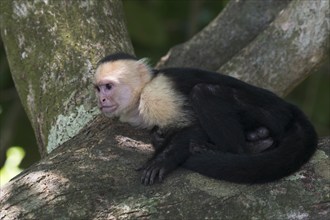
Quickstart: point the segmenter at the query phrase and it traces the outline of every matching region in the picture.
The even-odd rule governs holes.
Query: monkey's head
[[[98,101],[98,106],[103,114],[109,117],[117,117],[130,111],[138,107],[139,100],[141,92],[145,85],[150,81],[152,77],[150,69],[144,60],[140,60],[130,55],[122,53],[117,53],[104,57],[99,63],[95,73],[94,84]]]

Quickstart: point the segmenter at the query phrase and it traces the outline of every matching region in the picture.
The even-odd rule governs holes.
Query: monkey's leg
[[[246,122],[242,124],[241,118],[251,120],[248,124],[257,122],[253,118],[241,115],[242,109],[243,107],[236,101],[235,97],[231,97],[234,93],[231,88],[225,86],[205,84],[197,84],[194,88],[191,94],[192,105],[200,122],[202,127],[210,138],[213,145],[203,146],[206,150],[210,150],[229,152],[237,154],[252,154],[259,153],[263,151],[271,149],[274,145],[273,137],[270,137],[270,132],[268,128],[261,126],[254,130],[245,130]],[[199,149],[195,146],[192,152],[198,152]],[[249,111],[257,110],[259,109],[249,109]]]
[[[260,127],[252,131],[249,131],[245,133],[246,139],[247,149],[246,147],[245,153],[252,154],[259,153],[266,150],[271,148],[274,142],[272,137],[270,136],[269,131],[266,127]],[[208,152],[210,153],[225,152],[222,150],[224,149],[209,142],[195,143],[197,142],[191,142],[190,145],[190,151],[192,154],[196,154]]]
[[[238,109],[233,99],[228,98],[225,94],[230,94],[230,88],[228,88],[216,85],[202,84],[198,84],[193,89],[190,95],[194,112],[195,112],[201,126],[210,139],[210,143],[213,143],[217,147],[219,151],[228,152],[236,154],[241,154],[245,153],[246,144],[244,130],[238,115]]]

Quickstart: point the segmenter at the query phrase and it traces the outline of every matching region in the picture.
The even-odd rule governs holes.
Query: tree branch
[[[221,72],[235,77],[255,85],[269,89],[282,96],[286,94],[309,75],[321,63],[326,59],[329,50],[330,16],[329,1],[324,0],[318,1],[275,1],[231,1],[221,14],[202,31],[186,43],[176,46],[158,63],[157,67],[180,66],[197,67]],[[236,16],[239,10],[240,16]]]
[[[26,170],[1,190],[0,203],[1,210],[0,220],[13,219],[60,219],[64,218],[77,219],[134,219],[138,218],[155,219],[176,219],[180,216],[184,219],[203,219],[209,217],[215,219],[249,219],[253,216],[263,219],[290,219],[290,216],[308,216],[305,218],[324,219],[330,215],[329,202],[330,189],[326,187],[330,180],[328,169],[330,152],[330,137],[320,140],[319,149],[311,162],[297,173],[280,181],[269,184],[252,186],[234,184],[210,179],[183,169],[179,169],[165,179],[164,183],[146,187],[140,183],[140,173],[133,169],[142,164],[150,155],[150,145],[146,144],[145,132],[138,130],[133,130],[127,125],[113,123],[103,118],[98,118],[89,128],[84,129],[80,136],[74,138],[53,152],[39,163]],[[117,131],[123,132],[119,136]]]
[[[142,218],[147,219],[197,219],[250,219],[255,218],[266,219],[293,219],[297,218],[326,219],[330,217],[329,197],[330,193],[329,157],[330,153],[330,137],[320,139],[319,149],[311,161],[298,172],[284,179],[268,184],[252,186],[248,185],[239,185],[210,179],[194,173],[181,169],[168,176],[164,183],[148,187],[141,185],[139,180],[141,174],[133,170],[146,160],[150,153],[146,132],[133,129],[127,125],[118,123],[102,117],[98,117],[76,135],[71,137],[39,162],[22,173],[1,189],[0,202],[1,211],[0,219],[126,219]],[[43,62],[39,67],[36,56],[44,53],[37,48],[38,53],[28,53],[33,62],[28,62],[20,55],[26,50],[39,41],[33,41],[22,49],[19,45],[19,36],[15,36],[16,30],[11,26],[21,14],[25,15],[25,7],[18,7],[13,15],[12,5],[19,4],[18,0],[13,3],[1,1],[1,31],[4,36],[11,67],[16,75],[16,83],[20,88],[20,95],[26,108],[30,113],[30,119],[34,121],[33,126],[38,131],[38,123],[42,125],[40,134],[45,136],[59,113],[76,107],[83,103],[82,99],[86,98],[88,88],[83,88],[83,93],[78,91],[90,81],[78,82],[86,72],[79,68],[75,69],[69,64],[87,67],[76,56],[90,57],[80,49],[57,59],[69,59],[65,65],[69,65],[68,69],[59,66],[60,62],[48,54],[50,60],[64,72],[56,72],[55,83],[59,80],[61,88],[73,81],[75,85],[58,99],[52,97],[60,92],[48,93],[35,77],[44,76],[40,72],[44,70],[50,75],[54,69],[47,70],[44,63],[46,58],[41,58]],[[239,73],[239,66],[249,65],[249,57],[243,58],[243,54],[253,56],[250,50],[262,55],[273,51],[257,47],[257,42],[266,47],[263,36],[278,43],[281,38],[288,40],[282,32],[271,32],[276,28],[288,30],[296,30],[282,20],[295,21],[294,16],[303,16],[297,28],[304,33],[309,44],[315,44],[309,40],[322,33],[329,31],[329,17],[328,1],[304,1],[294,0],[270,26],[261,28],[251,40],[245,40],[231,55],[212,67],[217,69],[224,63],[223,68],[232,68],[234,73]],[[90,59],[95,61],[98,56],[104,53],[103,47],[109,39],[110,33],[101,33],[102,43],[96,45],[92,42],[100,42],[93,38],[88,41],[98,53]],[[126,39],[116,38],[107,49],[111,52],[118,48],[127,50],[131,49]],[[108,16],[107,11],[100,8],[101,16],[94,19],[100,19],[104,27],[118,25],[104,20],[104,16]],[[50,102],[42,102],[47,98],[63,101],[49,105],[52,110],[41,108]],[[232,1],[231,5],[242,2],[260,4],[267,1]],[[304,19],[312,19],[320,29],[316,30]],[[325,38],[319,38],[315,45],[323,45]],[[37,85],[30,88],[26,81],[32,80]],[[307,50],[305,54],[312,60],[315,55]],[[83,5],[85,14],[93,5]],[[275,60],[263,59],[271,63],[263,63],[267,68]],[[43,125],[46,116],[50,118],[49,124]],[[291,8],[302,10],[302,14],[293,12]],[[116,4],[117,1],[104,1],[105,4]],[[293,67],[306,72],[305,67],[301,68],[293,64]],[[245,13],[240,15],[246,18],[254,14]],[[116,8],[111,11],[110,5],[104,7],[116,14]],[[43,17],[41,11],[37,10],[35,15]],[[274,33],[279,39],[270,37],[270,33]],[[210,55],[202,57],[207,64],[206,59],[210,59]],[[57,10],[70,10],[58,6]],[[68,75],[77,73],[81,75],[73,77]],[[71,44],[63,44],[72,50]],[[314,18],[325,18],[325,22]],[[85,21],[88,28],[88,14]],[[91,33],[98,33],[93,27]],[[72,98],[70,91],[76,91]],[[95,1],[96,6],[103,1]],[[300,8],[299,4],[304,5],[305,9]],[[50,15],[55,12],[50,8]],[[226,62],[235,55],[231,62]],[[218,54],[211,50],[210,54]],[[69,77],[69,81],[61,78]],[[47,35],[51,40],[53,35]],[[193,57],[197,54],[191,51]],[[26,76],[32,74],[32,79]],[[51,87],[44,85],[47,90]],[[282,47],[289,47],[286,43]],[[270,4],[276,2],[269,0]],[[34,75],[33,70],[39,74]],[[13,42],[10,38],[17,39]],[[24,69],[30,74],[25,74]],[[317,54],[321,57],[325,54]]]
[[[283,96],[287,94],[297,85],[302,81],[326,59],[330,48],[329,39],[330,41],[330,10],[329,1],[302,1],[296,0],[290,3],[289,7],[282,11],[278,17],[263,32],[259,34],[257,38],[219,69],[219,72],[224,72],[243,80],[258,86],[263,87],[275,92],[279,95]]]
[[[286,7],[291,0],[269,0],[267,1],[230,1],[225,8],[210,24],[188,41],[184,43],[171,48],[167,55],[163,57],[161,61],[156,65],[159,67],[171,67],[175,66],[180,67],[194,67],[216,71],[225,63],[231,59],[238,52],[247,45],[274,20],[278,13]]]

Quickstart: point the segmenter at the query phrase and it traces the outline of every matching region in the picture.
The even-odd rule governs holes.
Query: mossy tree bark
[[[84,1],[55,1],[51,3],[47,1],[16,1],[6,0],[1,2],[1,34],[5,46],[10,67],[15,84],[21,100],[34,129],[41,155],[45,156],[58,146],[74,136],[98,114],[94,101],[92,90],[91,80],[96,62],[105,54],[117,51],[133,52],[133,51],[124,20],[121,0],[101,1],[94,0]]]
[[[234,184],[213,180],[179,168],[162,183],[147,188],[139,183],[140,173],[134,171],[150,154],[147,133],[95,114],[91,77],[97,60],[104,55],[119,50],[129,52],[133,51],[123,20],[121,1],[69,1],[61,2],[37,1],[1,1],[1,31],[16,87],[34,128],[44,158],[15,178],[1,190],[0,201],[1,212],[0,219],[155,219],[325,219],[330,217],[329,197],[330,193],[329,154],[330,138],[321,139],[317,153],[310,162],[294,175],[273,183],[255,186]],[[210,31],[202,32],[184,45],[199,43],[192,51],[192,46],[182,46],[181,51],[189,61],[183,65],[194,66],[194,55],[204,64],[204,68],[224,71],[256,84],[272,89],[279,94],[284,94],[292,85],[285,82],[288,78],[294,85],[308,74],[324,59],[329,46],[329,0],[311,1],[240,1],[232,0],[220,16],[205,29]],[[239,35],[238,21],[246,21],[246,28],[259,20],[251,14],[256,7],[263,8],[258,12],[263,20],[251,37],[249,28],[245,29],[238,47],[231,35],[220,35],[234,30],[234,36]],[[226,47],[213,45],[199,55],[198,50],[208,43],[208,38],[202,38],[205,34],[218,36],[220,42],[230,42]],[[176,65],[184,64],[175,53],[175,47],[159,65],[169,65],[177,59]],[[228,57],[217,56],[227,48],[233,48]],[[283,80],[283,85],[277,87],[272,81]],[[258,81],[259,76],[270,77],[270,80]],[[290,68],[274,68],[274,60],[278,66],[290,66]],[[242,18],[232,20],[238,12]],[[221,60],[214,64],[208,60]],[[300,58],[307,64],[299,63]],[[271,75],[270,70],[277,70]]]

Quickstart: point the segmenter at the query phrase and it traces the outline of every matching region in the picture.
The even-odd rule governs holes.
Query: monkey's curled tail
[[[292,109],[295,120],[288,129],[282,140],[278,141],[278,145],[275,149],[257,154],[251,155],[243,155],[227,153],[220,153],[209,152],[192,155],[183,165],[183,167],[213,178],[239,183],[264,183],[276,180],[289,175],[296,171],[305,163],[309,160],[315,151],[317,146],[317,135],[313,127],[304,115],[299,109],[294,108]]]

